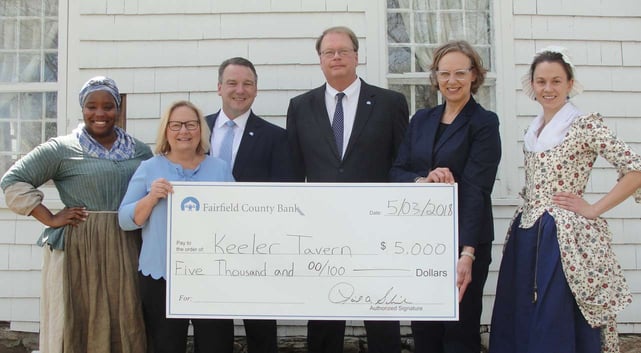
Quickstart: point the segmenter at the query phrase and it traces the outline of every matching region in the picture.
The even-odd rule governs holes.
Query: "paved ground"
[[[0,353],[30,353],[38,348],[38,335],[34,333],[27,333],[10,331],[8,322],[0,322]],[[285,353],[300,353],[305,352],[305,341],[304,337],[290,337],[281,339],[280,346],[280,352]],[[639,335],[621,335],[621,353],[641,353],[641,334]],[[367,348],[366,343],[362,338],[352,337],[346,337],[345,353],[365,353]],[[244,339],[238,339],[236,343],[235,353],[242,353],[246,352]],[[410,339],[404,338],[404,348],[403,353],[411,353],[411,344]],[[188,349],[188,353],[194,350]]]

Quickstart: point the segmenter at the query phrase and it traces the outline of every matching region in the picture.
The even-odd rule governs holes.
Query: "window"
[[[448,40],[464,39],[474,46],[479,53],[488,72],[485,82],[474,98],[487,109],[495,110],[494,88],[495,82],[492,41],[490,0],[387,0],[387,38],[388,60],[387,76],[389,87],[402,93],[406,96],[412,112],[422,108],[435,106],[441,102],[438,90],[434,89],[428,82],[429,67],[432,61],[432,53],[435,48]]]
[[[11,164],[35,147],[49,138],[57,135],[58,63],[58,0],[1,0],[0,5],[0,174],[4,173]]]

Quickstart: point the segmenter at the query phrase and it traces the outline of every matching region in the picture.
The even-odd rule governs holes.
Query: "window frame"
[[[57,114],[55,119],[56,129],[56,136],[63,134],[68,129],[66,97],[67,98],[66,90],[64,89],[67,75],[67,52],[68,0],[58,0],[58,11],[57,15],[58,33],[58,46],[56,49],[58,57],[57,62],[57,80],[53,82],[0,82],[0,93],[56,93],[57,97]],[[0,151],[1,155],[8,155],[17,160],[21,157],[23,152],[13,149],[9,151]],[[45,45],[41,42],[41,48],[37,49],[42,56],[43,55],[54,50],[50,48],[45,50]],[[45,133],[44,126],[41,135],[41,142],[45,142],[43,136]],[[41,79],[44,74],[42,64],[40,68]],[[41,40],[45,36],[41,26]],[[40,18],[41,19],[53,17],[43,15]],[[43,124],[47,122],[43,116],[41,120]],[[24,51],[35,51],[35,49],[28,49]],[[6,170],[0,170],[3,175]]]
[[[387,33],[388,25],[387,20],[388,14],[387,1],[383,1],[381,6],[382,8],[382,15],[385,25],[382,30],[382,64],[381,69],[388,86],[408,85],[410,92],[408,99],[409,108],[412,113],[424,107],[416,103],[416,85],[422,85],[426,86],[430,85],[430,72],[419,72],[413,71],[417,64],[416,62],[415,47],[420,46],[435,47],[439,44],[423,45],[416,45],[414,37],[415,28],[410,28],[408,33],[410,40],[410,66],[413,72],[399,73],[389,73],[389,58],[388,49],[395,46],[402,47],[409,47],[405,44],[389,43]],[[501,0],[489,0],[490,30],[490,50],[490,65],[484,63],[488,71],[482,88],[490,89],[489,105],[487,108],[495,111],[498,109],[497,92],[497,36],[494,25],[497,20],[497,16],[494,4]],[[407,13],[411,17],[415,16],[416,11],[402,9],[393,13]],[[439,105],[443,102],[441,94],[437,91],[436,99]],[[436,11],[440,13],[457,12],[461,10],[441,10]],[[409,24],[414,25],[414,21],[412,19]],[[473,44],[476,49],[480,46]]]

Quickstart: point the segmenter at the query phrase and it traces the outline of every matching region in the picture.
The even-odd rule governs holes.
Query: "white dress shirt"
[[[344,155],[349,142],[355,118],[360,92],[361,84],[361,80],[357,77],[355,81],[343,91],[342,91],[345,95],[342,100],[344,116],[343,142],[343,151],[341,151],[341,156]],[[337,99],[335,95],[341,91],[339,91],[332,87],[327,82],[326,86],[325,97],[325,102],[331,126],[336,106]]]
[[[225,126],[225,123],[230,120],[226,115],[222,109],[221,109],[215,122],[210,141],[211,143],[211,154],[219,158],[221,145],[226,132],[229,127]],[[232,161],[230,166],[232,170],[235,163],[235,159],[251,110],[248,111],[237,117],[233,120],[236,124],[232,149]]]

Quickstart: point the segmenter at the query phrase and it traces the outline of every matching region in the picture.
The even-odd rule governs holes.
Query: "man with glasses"
[[[218,94],[222,99],[222,109],[216,113],[205,117],[211,133],[211,154],[225,160],[230,164],[235,180],[241,182],[267,182],[294,181],[294,173],[285,130],[259,117],[252,112],[251,107],[257,95],[257,74],[254,66],[249,60],[239,57],[226,59],[218,68]],[[277,353],[277,333],[276,320],[244,320],[248,349],[248,353]],[[216,334],[227,336],[229,344],[233,344],[233,320],[229,320],[227,329]]]
[[[320,59],[320,66],[328,83],[294,98],[290,102],[287,115],[287,132],[299,180],[306,180],[310,182],[387,182],[389,171],[394,160],[408,123],[409,114],[406,100],[402,94],[370,85],[357,76],[359,42],[353,31],[346,27],[333,27],[324,31],[316,42],[316,50]],[[308,325],[308,348],[310,353],[325,352],[342,353],[345,327],[345,321],[323,321],[309,320]],[[397,353],[401,351],[399,321],[365,321],[369,353]]]

